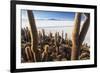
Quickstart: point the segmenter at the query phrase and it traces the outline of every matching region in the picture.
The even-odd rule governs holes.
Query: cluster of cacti
[[[56,34],[59,33],[57,32],[56,31],[55,35],[54,37],[50,31],[50,34],[47,35],[46,33],[44,36],[44,31],[38,31],[38,37],[39,35],[38,40],[39,41],[37,47],[38,52],[39,62],[48,61],[58,61],[67,60],[71,60],[72,43],[72,42],[69,38],[68,40],[67,33],[64,34],[62,31],[62,33],[61,35]],[[24,43],[22,41],[22,50],[24,47],[24,51],[23,49],[22,54],[24,56],[22,56],[24,60],[23,62],[35,62],[34,59],[32,59],[35,55],[32,54],[32,50],[30,49],[32,44],[30,43],[32,42],[28,42]],[[84,59],[89,59],[90,57],[90,53],[89,48],[90,48],[87,44],[83,44],[81,49],[80,52],[79,59],[83,60]],[[65,36],[66,34],[66,38],[62,37],[62,34],[63,34]],[[43,28],[42,30],[44,30]]]
[[[21,59],[22,61],[20,62],[36,62],[51,61],[55,61],[72,60],[83,60],[90,59],[90,47],[86,44],[82,44],[84,40],[86,33],[88,29],[90,20],[89,17],[90,17],[89,14],[85,14],[87,18],[86,19],[80,32],[81,15],[81,13],[76,13],[74,27],[72,36],[72,40],[68,39],[68,35],[66,32],[64,35],[64,31],[62,31],[61,35],[57,32],[56,32],[53,37],[53,33],[51,32],[48,34],[46,34],[44,29],[37,31],[37,30],[34,17],[33,12],[30,10],[27,11],[28,15],[29,23],[30,28],[26,27],[27,28],[22,28],[21,31]],[[65,36],[65,39],[64,37]]]
[[[23,43],[27,42],[31,42],[31,38],[29,29],[28,28],[28,27],[21,29],[21,36],[22,34],[21,39],[22,44]]]

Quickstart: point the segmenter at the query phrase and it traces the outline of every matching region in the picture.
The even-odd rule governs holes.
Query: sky
[[[57,20],[72,20],[70,21],[74,20],[75,14],[74,12],[63,12],[49,11],[33,11],[34,15],[36,19],[45,19],[52,20],[50,19]]]
[[[75,12],[70,12],[56,11],[45,11],[33,10],[34,18],[35,16],[36,21],[39,20],[51,20],[64,21],[72,21],[73,23],[75,16]],[[21,14],[22,26],[23,28],[23,26],[27,26],[28,22],[29,22],[28,19],[27,10],[21,10]],[[83,14],[81,19],[83,20],[84,18]],[[72,23],[71,25],[73,25]],[[68,24],[67,23],[67,25],[68,25]]]
[[[33,12],[35,19],[40,19],[44,20],[42,19],[51,20],[66,20],[73,21],[75,16],[75,12],[65,12],[51,11],[45,11],[33,10]],[[27,10],[22,10],[22,19],[23,19],[27,18]],[[84,17],[81,18],[84,19]]]

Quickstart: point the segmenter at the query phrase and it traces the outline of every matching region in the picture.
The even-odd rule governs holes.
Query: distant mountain
[[[53,19],[35,19],[38,20],[48,20],[59,21],[66,21],[63,19],[57,19],[51,18]]]

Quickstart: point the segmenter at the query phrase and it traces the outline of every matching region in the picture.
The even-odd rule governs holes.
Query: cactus
[[[63,42],[63,38],[64,32],[62,30],[62,37],[61,42]]]
[[[67,33],[65,33],[65,39],[67,42],[68,38]]]
[[[84,14],[86,18],[83,24],[79,37],[79,45],[81,46],[84,40],[89,27],[90,23],[90,14],[88,13],[86,13]]]
[[[39,61],[39,54],[38,54],[38,49],[37,49],[37,46],[38,46],[38,33],[37,33],[37,29],[35,24],[35,19],[34,19],[34,16],[32,10],[29,10],[27,12],[28,13],[29,25],[30,25],[30,31],[31,31],[31,44],[32,44],[31,48],[34,55],[36,55],[34,56],[35,57],[34,60],[36,62],[36,61]],[[35,54],[34,53],[35,53]]]
[[[56,49],[58,53],[59,51],[57,44],[57,31],[55,34],[55,45],[57,48]]]
[[[25,47],[25,50],[26,58],[28,62],[34,62],[33,57],[34,56],[31,51],[31,50],[29,45]]]
[[[57,43],[57,31],[55,34],[55,40]]]
[[[53,35],[50,31],[49,37],[50,36],[51,39],[53,37]]]
[[[79,58],[79,50],[80,52],[79,47],[79,42],[78,41],[79,37],[80,25],[81,17],[81,13],[76,13],[75,17],[74,28],[73,32],[72,33],[72,49],[71,56],[71,60],[78,60]]]
[[[43,39],[44,41],[45,39],[45,31],[46,30],[42,29]]]
[[[83,24],[81,31],[80,30],[81,14],[80,13],[76,13],[75,20],[74,29],[72,35],[72,49],[71,56],[71,60],[78,60],[79,59],[80,51],[82,44],[84,40],[90,24],[90,14],[86,13],[84,14],[86,18]]]

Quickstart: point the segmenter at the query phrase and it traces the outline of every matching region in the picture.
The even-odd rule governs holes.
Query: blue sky
[[[72,20],[70,21],[74,20],[75,14],[74,12],[63,12],[49,11],[33,11],[34,15],[36,19],[49,19],[62,20]]]
[[[58,12],[54,11],[41,11],[33,10],[33,13],[36,20],[52,20],[63,21],[69,21],[74,22],[75,14],[75,12],[60,12],[56,11]],[[28,19],[27,10],[21,10],[21,19],[23,28],[25,25],[26,27],[29,22]],[[86,17],[82,15],[81,20],[83,21],[85,18]],[[72,25],[73,25],[73,23],[69,24]],[[69,25],[68,23],[67,25]],[[37,22],[38,21],[36,21],[36,22]]]
[[[33,10],[33,12],[35,19],[44,19],[49,20],[47,19],[51,20],[50,19],[58,20],[62,20],[73,21],[75,16],[75,12],[60,12],[56,11],[58,12],[54,11],[45,11]],[[23,19],[27,18],[27,10],[22,10],[22,19]],[[81,19],[82,19],[83,21],[84,17],[83,15]]]
[[[35,19],[44,19],[49,20],[47,19],[51,20],[49,19],[60,20],[64,20],[73,21],[75,16],[75,12],[60,12],[56,11],[58,12],[54,11],[41,11],[33,10],[34,15]],[[27,17],[27,10],[22,10],[22,19],[28,18]],[[83,17],[82,16],[82,18],[83,18]]]

